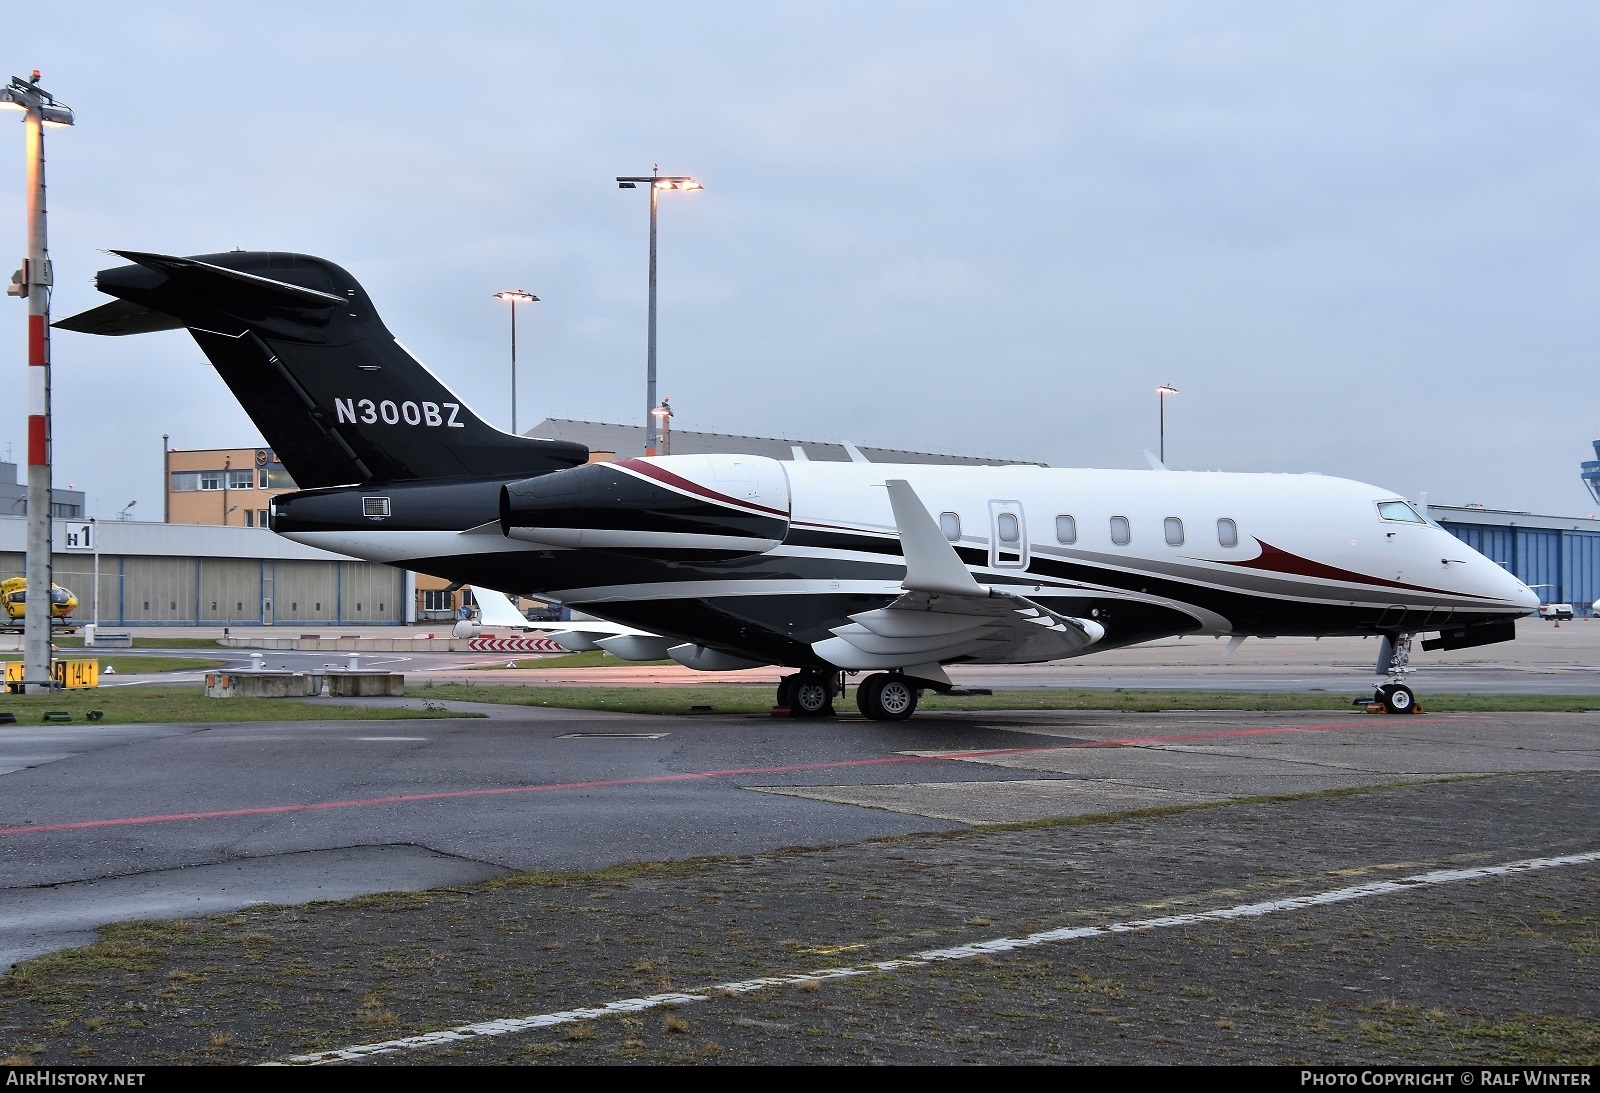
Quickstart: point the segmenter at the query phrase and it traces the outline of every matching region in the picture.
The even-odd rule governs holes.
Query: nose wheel
[[[1416,699],[1413,691],[1404,684],[1385,684],[1377,689],[1374,695],[1374,702],[1381,703],[1388,714],[1412,714],[1416,708]]]

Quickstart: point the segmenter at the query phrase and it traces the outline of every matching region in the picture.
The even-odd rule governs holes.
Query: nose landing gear
[[[1407,633],[1383,634],[1376,674],[1389,676],[1388,681],[1376,688],[1372,703],[1382,705],[1387,714],[1409,714],[1420,712],[1413,690],[1404,682],[1406,676],[1415,670],[1408,665],[1413,634]]]

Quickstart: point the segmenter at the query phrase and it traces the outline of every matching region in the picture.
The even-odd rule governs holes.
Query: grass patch
[[[220,645],[219,639],[196,637],[158,637],[137,635],[132,637],[133,647],[137,648],[192,649],[217,649]],[[83,648],[83,640],[81,635],[57,635],[51,640],[60,648]],[[96,652],[103,653],[116,651],[97,647]]]
[[[646,661],[625,661],[602,649],[555,656],[538,657],[512,660],[517,669],[560,669],[606,667],[615,667],[623,665],[656,666],[672,665],[677,663],[670,659]],[[503,670],[506,666],[498,663],[473,666],[472,670]]]
[[[90,709],[102,710],[105,718],[96,724],[399,719],[482,716],[474,713],[455,713],[440,707],[355,706],[329,703],[313,699],[302,700],[249,698],[209,699],[198,686],[135,686],[21,695],[0,692],[0,710],[14,713],[21,725],[40,724],[46,711],[66,711],[79,723]]]
[[[56,656],[56,660],[98,659],[102,673],[108,665],[114,666],[119,674],[144,674],[211,669],[226,666],[225,660],[182,657],[119,655],[120,651],[104,650],[91,650],[85,655]],[[0,653],[0,662],[22,659],[22,653]]]
[[[1035,689],[998,691],[993,695],[950,699],[927,691],[919,708],[932,711],[1083,710],[1150,712],[1191,710],[1359,712],[1350,700],[1364,689],[1353,687],[1350,693],[1308,694],[1263,694],[1191,691]],[[710,706],[715,713],[765,713],[771,709],[775,697],[772,685],[620,687],[588,687],[523,685],[427,684],[407,689],[407,695],[440,699],[649,714],[689,714],[693,706]],[[1420,702],[1431,712],[1571,712],[1600,711],[1600,696],[1536,695],[1423,695]],[[855,713],[853,693],[835,701],[839,713]]]

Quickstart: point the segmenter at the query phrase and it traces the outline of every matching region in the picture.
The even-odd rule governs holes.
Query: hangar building
[[[97,594],[101,625],[309,625],[400,624],[414,620],[411,573],[298,544],[260,528],[184,525],[129,521],[53,521],[53,581],[75,592],[81,602],[73,621],[93,621]],[[0,577],[23,574],[26,519],[0,515]],[[96,552],[99,564],[98,588],[94,579]]]

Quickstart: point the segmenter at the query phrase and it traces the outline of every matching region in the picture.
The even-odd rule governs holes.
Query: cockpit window
[[[1414,523],[1422,523],[1426,522],[1408,502],[1397,500],[1378,502],[1377,506],[1380,516],[1386,520]]]

